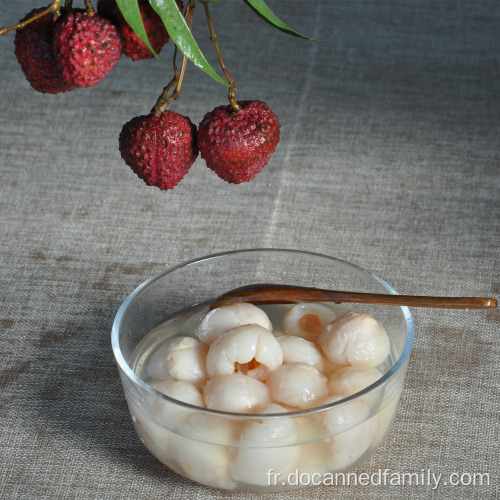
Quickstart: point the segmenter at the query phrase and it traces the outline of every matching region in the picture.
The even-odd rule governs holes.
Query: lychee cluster
[[[207,166],[226,182],[236,184],[252,180],[268,162],[275,150],[280,138],[280,125],[274,111],[266,104],[258,100],[237,102],[234,95],[236,87],[223,62],[207,3],[203,2],[211,38],[229,86],[229,104],[218,107],[206,114],[197,128],[187,117],[171,112],[163,119],[167,106],[180,96],[186,61],[185,53],[180,72],[177,71],[174,58],[175,74],[149,115],[137,117],[124,125],[119,140],[119,147],[122,157],[135,173],[149,185],[158,187],[165,190],[173,188],[185,175],[200,153]],[[186,8],[185,19],[190,29],[193,17],[194,7],[190,1]],[[166,98],[174,86],[172,93]]]
[[[97,0],[96,11],[89,0],[85,0],[85,9],[73,8],[71,0],[67,0],[63,9],[60,0],[53,0],[49,7],[34,9],[15,26],[0,29],[0,35],[16,28],[15,54],[30,85],[41,93],[55,94],[94,86],[109,74],[123,54],[135,61],[153,58],[169,40],[169,30],[177,43],[174,55],[174,76],[149,114],[135,117],[123,126],[119,139],[119,149],[124,162],[148,185],[169,191],[182,180],[199,155],[216,175],[228,183],[238,184],[252,180],[269,161],[280,139],[280,125],[274,111],[264,102],[253,100],[236,101],[234,94],[236,87],[223,63],[207,2],[202,0],[209,27],[211,39],[228,82],[229,92],[229,104],[220,106],[205,115],[197,128],[187,116],[167,110],[168,105],[179,97],[188,57],[184,51],[181,69],[177,69],[176,58],[179,43],[176,23],[184,22],[191,31],[195,1],[189,0],[185,9],[181,0],[176,0],[178,10],[161,11],[162,17],[156,13],[149,0],[137,0],[138,11],[131,13],[123,7],[124,16],[116,0]],[[138,22],[139,14],[150,44],[146,44],[132,28],[125,17],[134,25]]]
[[[238,184],[252,180],[268,162],[275,150],[280,138],[280,126],[277,117],[271,108],[262,101],[239,101],[237,111],[230,105],[218,107],[206,114],[197,129],[190,119],[177,113],[165,111],[157,117],[153,111],[149,115],[136,117],[124,125],[119,140],[119,148],[123,159],[146,184],[165,190],[170,189],[179,183],[190,168],[200,152],[208,167],[222,179],[229,183]]]
[[[39,92],[53,94],[70,91],[77,88],[94,86],[109,74],[123,54],[135,61],[154,57],[150,50],[125,21],[117,5],[116,0],[99,0],[97,13],[92,9],[63,9],[55,15],[51,11],[37,18],[35,17],[48,9],[34,9],[19,22],[24,25],[22,29],[18,29],[14,40],[16,57],[30,85]],[[145,28],[154,50],[157,54],[170,39],[161,19],[152,8],[147,0],[140,0],[140,10]],[[182,4],[179,0],[178,6],[182,10]]]

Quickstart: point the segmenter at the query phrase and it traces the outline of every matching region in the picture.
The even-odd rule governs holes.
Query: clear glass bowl
[[[139,286],[124,302],[117,313],[112,330],[112,345],[130,412],[138,435],[153,455],[173,471],[192,480],[212,487],[238,491],[273,492],[309,487],[333,481],[337,473],[347,473],[369,457],[383,442],[388,434],[397,410],[414,336],[412,317],[407,307],[347,304],[348,309],[364,311],[374,315],[384,326],[391,340],[393,366],[379,380],[356,394],[321,407],[272,415],[250,415],[211,410],[190,405],[171,398],[155,390],[136,374],[137,350],[141,341],[150,331],[170,318],[208,304],[219,295],[234,288],[253,283],[275,283],[374,293],[396,293],[389,285],[368,271],[341,260],[317,254],[293,250],[254,249],[229,252],[200,258],[169,269]],[[261,430],[266,438],[240,442],[241,431],[250,427]],[[291,440],[274,442],[271,436],[290,426],[296,430]],[[322,425],[327,419],[341,423],[335,427]]]

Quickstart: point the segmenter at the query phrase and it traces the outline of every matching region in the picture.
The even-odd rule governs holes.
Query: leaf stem
[[[27,25],[36,20],[50,13],[54,13],[54,21],[60,16],[61,2],[63,0],[54,0],[51,5],[42,11],[34,15],[29,18],[14,25],[9,27],[0,28],[0,36],[1,36],[12,30],[18,30],[23,28]]]
[[[224,62],[222,56],[218,43],[218,37],[216,36],[210,13],[208,3],[203,3],[207,20],[208,25],[210,32],[210,37],[214,45],[221,67],[230,85],[228,95],[230,104],[233,109],[235,114],[239,114],[241,111],[241,107],[237,102],[235,98],[234,91],[237,90],[236,85],[234,81],[227,70]]]

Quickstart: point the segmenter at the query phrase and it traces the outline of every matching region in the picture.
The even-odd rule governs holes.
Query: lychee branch
[[[68,15],[74,13],[73,4],[73,0],[66,0],[65,3],[64,9]]]
[[[93,6],[90,0],[83,0],[85,1],[86,13],[91,16],[95,14],[95,11]]]
[[[178,81],[178,77],[176,74],[169,83],[164,89],[161,95],[158,99],[156,104],[153,110],[156,116],[159,116],[166,108],[171,101],[167,105],[167,98],[168,94],[172,88]]]
[[[0,36],[1,36],[12,30],[18,30],[24,28],[25,26],[50,13],[54,13],[54,20],[56,20],[60,15],[61,4],[62,0],[54,0],[50,6],[27,19],[16,24],[10,27],[0,28]]]
[[[173,63],[175,75],[170,82],[165,88],[162,94],[158,100],[153,110],[156,116],[158,116],[165,111],[170,104],[175,100],[179,98],[187,65],[188,59],[184,54],[183,58],[180,73],[178,73],[176,61],[177,51],[177,45],[174,52],[174,63]],[[191,31],[195,8],[194,1],[191,0],[186,8],[185,18],[187,19],[187,25]],[[174,91],[167,100],[168,93],[175,83],[176,87]]]
[[[229,91],[228,93],[229,101],[233,109],[235,114],[239,114],[241,111],[241,107],[237,102],[235,98],[234,91],[237,90],[235,82],[229,74],[225,66],[220,49],[218,43],[218,38],[215,33],[208,5],[208,3],[203,3],[208,24],[210,32],[210,37],[214,45],[221,67],[230,85]]]
[[[173,64],[174,76],[167,86],[164,89],[154,109],[154,110],[158,110],[162,106],[164,105],[167,99],[168,94],[175,83],[176,84],[179,78],[179,74],[177,66],[177,59],[178,49],[176,45],[174,49]]]

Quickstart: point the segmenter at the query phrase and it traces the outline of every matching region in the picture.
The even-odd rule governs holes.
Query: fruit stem
[[[0,37],[9,31],[21,29],[32,22],[52,12],[54,13],[54,21],[60,16],[61,2],[63,0],[54,0],[51,5],[42,11],[34,15],[27,19],[12,26],[4,28],[0,28]]]
[[[90,17],[96,14],[93,6],[90,0],[84,0],[86,9],[86,13],[85,14]]]
[[[178,79],[178,77],[176,74],[169,83],[164,89],[156,104],[153,109],[153,112],[158,116],[164,109],[161,108],[165,105],[166,101],[167,103],[167,98],[168,94],[173,86],[177,83]]]
[[[234,114],[239,114],[241,111],[241,107],[237,102],[235,98],[234,91],[237,90],[235,82],[229,74],[225,66],[220,49],[218,43],[218,37],[216,36],[210,13],[208,3],[203,3],[208,24],[210,32],[210,37],[214,45],[221,67],[230,85],[229,91],[228,95],[230,104],[234,110]]]
[[[180,73],[178,73],[176,62],[177,50],[176,46],[174,53],[174,69],[175,75],[170,82],[165,88],[152,111],[158,116],[165,111],[170,104],[175,100],[179,98],[187,65],[188,59],[184,54],[183,58]],[[187,23],[190,31],[192,27],[193,17],[195,9],[194,0],[191,0],[186,8],[185,18],[187,18]],[[166,97],[168,93],[175,83],[176,87],[168,99]]]

